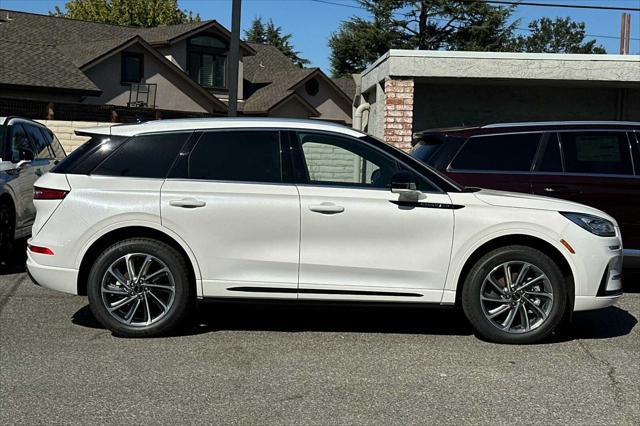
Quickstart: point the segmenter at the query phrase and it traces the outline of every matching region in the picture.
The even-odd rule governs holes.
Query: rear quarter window
[[[530,171],[538,146],[541,137],[541,133],[523,133],[519,134],[476,136],[469,138],[451,163],[451,168],[457,170],[484,171],[516,171],[521,172]]]
[[[177,133],[153,134],[135,136],[131,138],[93,170],[92,175],[164,179],[183,146],[191,134],[191,132]]]
[[[603,132],[594,131],[590,132],[571,132],[559,133],[566,173],[603,174],[632,175],[633,171],[629,140],[625,132]]]
[[[119,147],[128,138],[122,137],[110,137],[102,135],[95,135],[86,142],[74,150],[52,169],[52,173],[69,174],[88,174],[97,166],[101,163]]]

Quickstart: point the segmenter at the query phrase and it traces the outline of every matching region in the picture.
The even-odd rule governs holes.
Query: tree
[[[547,17],[532,21],[529,25],[531,34],[524,36],[519,36],[514,42],[516,52],[517,51],[547,53],[590,53],[603,54],[607,51],[600,45],[596,45],[596,39],[585,41],[585,26],[584,22],[574,22],[569,17],[552,20]]]
[[[300,52],[295,50],[291,42],[292,34],[282,34],[282,27],[275,25],[271,19],[267,24],[263,23],[261,17],[256,17],[252,22],[250,28],[245,31],[245,40],[249,42],[259,43],[272,45],[279,49],[282,53],[293,61],[297,66],[302,67],[310,63],[310,61],[299,56]]]
[[[182,10],[178,8],[177,0],[71,0],[65,3],[63,12],[57,5],[50,15],[95,22],[142,27],[154,27],[160,25],[170,25],[191,22],[200,22],[200,16],[189,11]]]
[[[428,50],[506,50],[510,47],[517,21],[508,23],[513,9],[494,6],[483,2],[471,2],[459,0],[359,0],[360,6],[371,14],[372,20],[353,17],[342,23],[337,32],[332,35],[329,41],[332,52],[331,57],[332,71],[337,76],[361,71],[374,60],[391,48],[414,48]],[[353,59],[349,59],[349,52],[353,52]]]

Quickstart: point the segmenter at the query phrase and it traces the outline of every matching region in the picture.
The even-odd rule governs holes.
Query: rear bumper
[[[43,255],[34,254],[28,251],[26,263],[28,274],[31,279],[35,284],[45,288],[71,294],[77,295],[77,284],[78,270],[45,266],[38,263],[36,258]]]

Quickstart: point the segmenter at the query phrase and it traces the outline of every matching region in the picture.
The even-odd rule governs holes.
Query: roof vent
[[[0,23],[9,22],[13,20],[10,16],[8,11],[6,14],[6,17],[0,18]]]

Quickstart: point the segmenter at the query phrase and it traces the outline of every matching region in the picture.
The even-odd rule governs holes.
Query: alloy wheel
[[[122,323],[134,327],[145,327],[155,323],[168,314],[174,302],[175,296],[175,283],[172,273],[164,262],[155,256],[144,253],[131,253],[123,256],[114,261],[107,269],[103,276],[100,289],[103,303],[110,315]]]
[[[511,333],[525,333],[540,327],[548,318],[552,309],[554,301],[553,289],[547,275],[539,268],[531,263],[520,261],[509,261],[501,264],[492,269],[485,278],[480,289],[480,298],[483,314],[494,326],[503,331]]]

